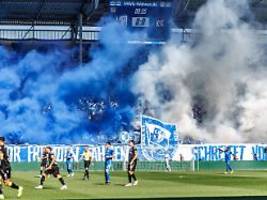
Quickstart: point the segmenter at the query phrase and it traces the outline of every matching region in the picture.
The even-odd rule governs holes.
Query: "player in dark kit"
[[[47,157],[48,153],[47,155],[46,151],[44,146],[41,158],[40,169],[40,177],[41,177],[47,167],[48,161],[48,155]]]
[[[125,185],[127,187],[132,186],[136,186],[138,183],[138,181],[135,175],[135,170],[137,165],[137,161],[138,153],[137,149],[135,145],[135,142],[132,140],[131,139],[128,143],[130,147],[129,151],[128,162],[128,179],[129,183]],[[134,182],[132,184],[132,180],[133,178]]]
[[[16,185],[11,179],[11,167],[7,153],[7,149],[5,147],[5,139],[4,137],[0,137],[0,174],[1,178],[0,187],[0,199],[4,199],[3,191],[2,187],[2,183],[3,181],[4,185],[8,186],[14,189],[17,189],[18,191],[17,197],[21,197],[23,192],[23,187]]]
[[[58,178],[58,179],[62,185],[60,189],[62,190],[66,190],[67,188],[67,186],[64,181],[60,173],[58,165],[56,161],[55,155],[53,154],[52,149],[52,148],[48,146],[48,147],[45,148],[45,153],[46,151],[48,163],[46,168],[40,179],[40,185],[34,188],[39,189],[43,189],[43,184],[47,176],[51,174],[56,178]]]

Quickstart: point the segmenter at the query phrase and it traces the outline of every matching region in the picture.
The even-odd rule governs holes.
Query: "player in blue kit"
[[[105,145],[105,184],[108,185],[110,184],[110,171],[112,163],[112,160],[114,156],[114,151],[112,147],[110,142],[107,142]]]
[[[226,150],[219,149],[220,152],[224,152],[224,159],[226,167],[225,175],[226,174],[231,173],[232,175],[234,171],[233,170],[230,164],[231,160],[231,156],[235,156],[234,155],[231,150],[231,148],[232,147],[228,146],[224,149]]]
[[[66,154],[65,158],[66,162],[66,166],[67,172],[68,173],[67,177],[74,176],[73,168],[73,164],[74,158],[72,151],[71,153],[71,148],[68,148]]]

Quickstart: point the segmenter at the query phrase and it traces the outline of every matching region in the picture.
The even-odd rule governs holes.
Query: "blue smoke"
[[[6,136],[9,142],[14,143],[101,143],[107,140],[116,140],[118,136],[118,131],[131,129],[131,123],[135,115],[134,107],[136,103],[136,96],[130,91],[131,84],[130,80],[132,75],[138,68],[141,61],[136,61],[135,59],[143,47],[139,45],[132,45],[128,44],[128,40],[136,40],[143,36],[139,33],[131,33],[127,31],[117,23],[108,23],[103,29],[100,36],[100,44],[89,51],[88,54],[92,58],[90,62],[86,63],[82,66],[77,66],[63,67],[69,60],[71,52],[61,48],[54,48],[44,53],[33,50],[24,55],[17,52],[11,52],[0,46],[0,121],[1,125],[0,129],[1,135]]]

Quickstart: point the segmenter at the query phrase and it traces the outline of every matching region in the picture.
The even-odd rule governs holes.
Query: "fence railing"
[[[19,29],[0,29],[0,40],[64,40],[71,40],[72,38],[72,34],[71,30],[47,30]],[[84,30],[82,33],[82,39],[86,41],[97,41],[99,38],[99,31],[95,30]],[[77,38],[79,41],[79,35],[78,33]]]
[[[138,161],[137,168],[138,171],[164,171],[166,170],[166,166],[164,161]],[[12,163],[12,169],[15,171],[30,171],[39,170],[40,167],[40,163],[36,162],[29,162],[31,163],[23,162],[20,163],[18,162],[14,163]],[[193,170],[193,166],[192,161],[185,161],[181,162],[175,161],[171,161],[170,164],[172,171],[191,171]],[[116,171],[120,171],[128,169],[127,168],[127,163],[119,161],[115,161],[113,162],[112,163],[112,170]],[[91,167],[90,165],[90,170],[95,171],[105,170],[104,169],[104,162],[102,161],[100,162],[92,162]],[[80,162],[74,162],[73,165],[73,169],[77,171],[83,170],[84,169],[84,165],[82,161]],[[64,162],[60,162],[59,165],[62,170],[66,170],[66,165]]]
[[[225,167],[225,163],[222,161],[171,161],[170,164],[172,171],[205,171],[209,170],[216,171],[224,171]],[[267,170],[267,161],[232,161],[231,164],[234,170]],[[137,171],[166,171],[166,166],[164,161],[139,161],[137,167]],[[16,162],[12,163],[12,167],[13,171],[32,171],[39,170],[40,166],[40,162],[29,162],[31,163],[23,162]],[[119,161],[114,161],[112,165],[112,170],[117,171],[126,170],[127,163]],[[91,167],[90,165],[90,170],[95,171],[99,171],[104,170],[104,162],[92,162]],[[79,171],[83,170],[84,166],[82,161],[78,162],[73,163],[74,170]],[[60,162],[59,165],[62,170],[66,170],[66,165],[64,162]]]

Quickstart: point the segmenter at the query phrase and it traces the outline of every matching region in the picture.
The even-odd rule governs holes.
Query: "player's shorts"
[[[85,159],[84,162],[84,169],[89,169],[91,162],[90,160],[86,161]]]
[[[60,175],[59,167],[58,166],[54,166],[50,169],[44,171],[46,172],[43,172],[47,175],[50,175],[51,173],[54,177],[58,177],[56,176]]]
[[[128,164],[128,171],[134,172],[136,169],[137,164],[137,160],[136,160],[132,163],[134,164],[130,164],[130,161]]]
[[[7,180],[11,178],[11,168],[7,168],[9,169],[0,169],[0,174],[1,178],[3,181]]]
[[[46,161],[42,161],[40,165],[40,167],[46,168],[47,164],[47,162]]]

